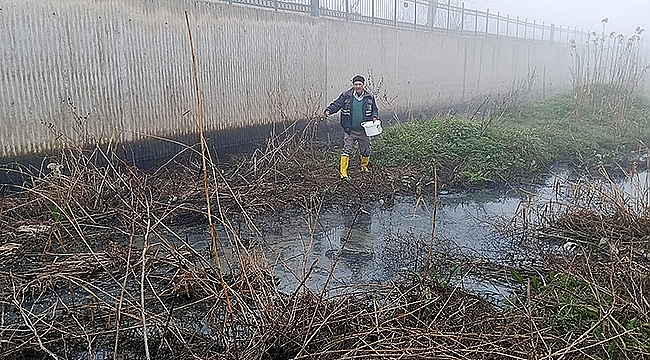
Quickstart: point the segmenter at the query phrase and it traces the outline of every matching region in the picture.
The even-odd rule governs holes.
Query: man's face
[[[356,93],[360,94],[363,92],[364,84],[363,82],[357,81],[353,83],[353,87]]]

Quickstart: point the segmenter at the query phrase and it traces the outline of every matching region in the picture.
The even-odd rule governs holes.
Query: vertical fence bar
[[[397,27],[397,14],[398,0],[395,0],[394,3],[394,26]]]
[[[510,37],[509,28],[510,19],[509,14],[507,14],[506,21],[506,37]]]
[[[535,40],[536,26],[536,20],[533,20],[532,31],[532,40]]]
[[[375,21],[375,0],[371,0],[371,14],[372,22],[374,25]]]
[[[489,9],[487,9],[486,14],[486,27],[485,31],[487,37],[488,34],[489,20]]]
[[[318,17],[319,15],[319,0],[310,0],[311,15],[315,17]]]
[[[496,35],[499,36],[500,34],[500,13],[498,10],[496,17]]]
[[[516,21],[516,27],[515,36],[516,38],[520,37],[518,35],[519,33],[518,28],[520,20],[519,21],[519,16],[517,16]]]
[[[448,34],[450,29],[451,31],[451,24],[449,23],[451,20],[451,0],[447,0],[447,32]]]
[[[478,19],[479,15],[478,10],[474,10],[475,12],[475,29],[474,33],[476,37],[477,36],[478,26]]]
[[[345,0],[345,20],[349,20],[349,0]]]
[[[527,18],[525,18],[524,25],[524,34],[523,38],[526,39],[527,39],[527,26],[528,28]]]
[[[433,29],[436,25],[436,14],[438,10],[438,0],[429,0],[429,6],[427,9],[427,24],[431,22],[431,27],[428,29],[433,33]],[[436,5],[431,5],[434,4]]]
[[[414,3],[414,29],[417,30],[417,0],[415,0]]]
[[[555,24],[551,24],[549,39],[550,46],[551,45],[553,45],[555,35]],[[561,41],[561,25],[560,27],[560,43]]]
[[[464,12],[465,8],[464,6],[464,2],[462,2],[461,5],[461,35],[463,34],[464,30]]]

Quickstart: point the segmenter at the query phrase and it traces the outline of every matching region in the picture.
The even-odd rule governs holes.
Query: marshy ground
[[[0,206],[0,358],[171,359],[184,358],[286,359],[392,358],[425,359],[463,358],[474,359],[628,359],[650,358],[649,242],[650,237],[649,188],[642,172],[649,132],[647,104],[637,100],[625,120],[599,115],[575,117],[571,96],[561,96],[504,112],[490,119],[448,117],[393,126],[374,142],[373,169],[368,175],[351,171],[352,181],[341,181],[336,173],[338,154],[298,135],[271,139],[259,151],[219,164],[208,161],[205,171],[192,165],[201,154],[192,154],[146,172],[123,163],[108,147],[98,147],[92,151],[66,150],[50,166],[34,172],[15,167],[6,171],[21,171],[30,181],[11,190],[4,186]],[[382,284],[334,285],[333,274],[342,253],[334,253],[321,289],[304,286],[316,266],[301,256],[302,266],[293,268],[296,285],[291,292],[279,292],[262,230],[255,227],[255,215],[295,208],[311,215],[308,226],[315,228],[322,208],[343,205],[359,216],[370,201],[390,207],[397,195],[430,196],[434,210],[439,191],[457,191],[538,181],[549,165],[563,158],[578,169],[591,170],[591,176],[578,176],[557,187],[562,196],[541,205],[520,207],[511,225],[501,230],[539,254],[535,263],[513,267],[458,258],[452,248],[445,248],[435,233],[435,210],[431,218],[431,238],[420,240],[414,260],[421,264],[407,275]],[[455,285],[454,279],[496,268],[520,286],[515,294],[498,305]],[[204,226],[207,251],[190,246],[184,227]],[[632,191],[624,191],[608,173],[627,178]],[[549,251],[548,243],[567,245],[564,252]],[[312,242],[305,237],[305,252]]]

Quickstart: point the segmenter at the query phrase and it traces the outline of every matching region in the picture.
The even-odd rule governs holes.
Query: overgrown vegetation
[[[641,92],[650,64],[645,63],[641,55],[641,35],[645,30],[637,27],[629,38],[615,33],[605,34],[605,18],[602,34],[590,33],[584,47],[572,40],[573,58],[572,72],[573,88],[571,92],[522,106],[497,108],[493,115],[477,120],[473,114],[467,117],[447,117],[398,125],[387,129],[374,144],[376,161],[386,167],[415,166],[423,177],[432,177],[434,165],[439,168],[444,183],[469,184],[501,183],[537,175],[555,161],[568,160],[576,166],[592,167],[619,161],[632,161],[639,142],[648,143],[650,132],[650,99]],[[507,98],[506,103],[518,103],[517,99]]]
[[[290,293],[278,292],[263,237],[249,217],[256,209],[271,208],[261,200],[276,202],[295,195],[290,178],[279,176],[274,186],[271,181],[281,170],[270,145],[266,155],[259,154],[246,162],[255,166],[214,173],[211,200],[218,206],[213,214],[220,261],[211,256],[213,251],[196,249],[183,232],[185,226],[206,226],[206,211],[202,205],[203,181],[194,171],[171,171],[166,166],[151,174],[129,167],[99,148],[91,153],[70,151],[50,172],[32,174],[35,181],[22,192],[3,196],[0,220],[3,238],[0,272],[2,312],[0,354],[7,359],[84,357],[177,359],[182,357],[258,359],[425,358],[456,357],[477,359],[582,358],[642,358],[650,356],[647,257],[648,244],[647,195],[639,181],[640,201],[590,185],[572,187],[574,202],[548,204],[541,208],[527,207],[525,227],[513,231],[544,243],[571,240],[579,245],[571,256],[542,250],[545,266],[541,268],[500,269],[509,271],[522,289],[501,308],[454,285],[469,273],[485,273],[487,264],[477,263],[436,247],[432,252],[428,239],[404,240],[405,249],[417,247],[422,267],[395,283],[362,287],[354,285],[334,295],[327,283],[319,290],[300,285]],[[326,197],[315,190],[294,203],[316,219]],[[315,266],[306,261],[315,238],[307,238],[301,268],[293,269],[296,284],[304,284]],[[254,236],[244,237],[235,219],[242,219]],[[361,199],[365,190],[356,191],[351,186],[349,195]],[[330,279],[341,253],[332,257]],[[288,151],[298,143],[280,143]],[[104,160],[105,166],[97,166],[97,156]],[[317,220],[309,224],[314,235]]]
[[[589,33],[585,46],[578,47],[576,43],[572,42],[574,62],[573,71],[574,116],[578,119],[585,115],[589,116],[595,114],[608,116],[612,121],[613,129],[624,131],[631,119],[628,116],[643,84],[642,80],[645,74],[650,68],[650,64],[644,63],[641,54],[641,36],[645,29],[637,27],[629,37],[613,32],[606,34],[606,26],[608,19],[604,18],[602,22],[602,31],[600,35],[595,32]]]
[[[564,94],[508,111],[493,119],[487,130],[483,130],[479,122],[456,117],[406,123],[386,129],[382,137],[373,143],[376,161],[383,166],[394,167],[409,165],[415,166],[427,176],[432,176],[435,164],[445,173],[458,177],[452,179],[471,184],[490,182],[499,183],[534,176],[550,166],[554,162],[561,160],[571,161],[574,165],[592,167],[622,160],[631,161],[637,155],[639,141],[646,143],[650,136],[650,104],[645,96],[636,98],[629,112],[626,127],[613,132],[614,120],[609,114],[586,114],[578,120],[574,117],[574,98],[568,94]]]
[[[288,266],[280,260],[267,258],[263,232],[256,228],[250,214],[289,207],[299,208],[317,220],[321,207],[344,198],[355,200],[348,204],[359,211],[374,195],[356,181],[340,183],[328,163],[329,156],[311,147],[307,132],[269,139],[266,148],[226,166],[208,161],[210,198],[216,210],[209,216],[204,206],[205,184],[198,168],[180,157],[147,174],[124,163],[111,149],[97,147],[94,151],[68,150],[41,169],[10,168],[32,178],[18,193],[4,193],[0,215],[2,234],[0,273],[2,314],[0,356],[17,359],[38,357],[173,358],[182,357],[260,359],[285,358],[427,358],[456,357],[490,359],[513,358],[641,358],[650,356],[647,294],[648,204],[622,196],[591,193],[596,187],[573,187],[575,206],[524,207],[527,227],[512,230],[537,244],[572,240],[580,250],[570,256],[546,251],[547,245],[535,249],[545,255],[543,268],[502,268],[522,290],[501,308],[454,285],[460,278],[501,265],[477,263],[431,245],[432,240],[402,241],[405,251],[418,248],[419,270],[392,284],[364,287],[352,286],[333,295],[329,280],[318,290],[301,285],[289,294],[278,292],[272,266]],[[465,120],[447,119],[406,125],[423,134],[431,124],[447,130],[434,141],[446,140],[449,156],[467,153],[493,158],[504,144],[527,149],[531,159],[544,144],[539,138],[514,145],[509,132],[488,130],[482,139],[476,135],[478,127]],[[556,123],[555,116],[529,120],[550,103],[558,114],[567,103],[564,96],[510,112],[493,121],[491,127],[519,123],[509,131],[518,136],[534,123]],[[392,194],[419,173],[406,167],[395,169],[386,166],[359,180],[376,185],[375,192]],[[216,238],[207,250],[197,250],[182,231],[189,226],[202,226],[207,230],[206,217],[212,216]],[[314,219],[300,269],[291,269],[297,284],[305,284],[315,266],[307,262],[318,221]],[[332,256],[330,280],[341,253]],[[242,222],[255,237],[242,236]],[[528,166],[511,174],[535,171]],[[647,192],[639,191],[640,199],[647,199]],[[579,145],[555,145],[560,149]]]
[[[545,263],[549,270],[539,286],[531,286],[528,306],[561,336],[571,339],[573,352],[581,352],[588,347],[592,349],[583,352],[583,356],[590,353],[604,359],[624,358],[629,359],[650,357],[650,304],[646,288],[650,285],[648,254],[650,250],[650,217],[649,210],[650,188],[647,181],[647,173],[637,173],[633,167],[626,175],[631,186],[628,190],[622,188],[603,171],[603,180],[584,183],[567,183],[564,191],[567,197],[560,201],[551,201],[534,213],[534,227],[529,229],[531,238],[547,243],[563,243],[563,253],[545,253]]]
[[[71,145],[37,169],[9,165],[2,170],[23,176],[24,182],[0,193],[0,357],[10,359],[53,358],[172,359],[185,358],[212,359],[466,358],[471,359],[650,359],[650,302],[647,290],[650,285],[650,189],[637,161],[648,152],[650,102],[623,85],[594,83],[594,79],[617,78],[617,69],[576,84],[575,92],[521,107],[508,107],[489,119],[450,117],[390,127],[375,144],[374,171],[347,182],[340,181],[331,154],[313,144],[313,122],[299,134],[293,127],[283,134],[269,138],[265,148],[225,164],[213,162],[203,144],[200,152],[191,147],[158,168],[147,173],[126,163],[110,144],[87,151]],[[572,160],[575,165],[601,169],[604,182],[568,183],[556,186],[556,199],[540,206],[524,203],[505,231],[534,252],[535,265],[513,267],[464,257],[435,236],[436,190],[443,186],[507,182],[538,174],[556,160]],[[329,264],[322,287],[315,289],[305,285],[316,269],[310,261],[322,207],[336,203],[353,208],[358,218],[367,202],[378,199],[387,205],[402,190],[420,195],[428,186],[434,196],[431,237],[426,239],[397,238],[386,257],[418,264],[389,284],[333,286],[334,271],[349,240],[353,225]],[[309,229],[297,267],[290,267],[281,254],[273,253],[251,215],[286,208],[301,209]],[[513,284],[517,294],[496,305],[455,285],[461,278],[495,269]],[[620,168],[634,186],[631,194],[618,187],[604,169],[629,158]],[[297,283],[288,294],[278,291],[273,269],[282,265]],[[191,226],[203,229],[201,244],[192,243],[184,231]],[[613,93],[613,103],[605,101],[600,92]]]

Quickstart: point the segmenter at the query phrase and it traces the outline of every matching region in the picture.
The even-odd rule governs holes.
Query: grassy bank
[[[647,98],[638,99],[627,121],[622,123],[611,116],[599,114],[593,111],[585,111],[577,118],[572,95],[563,94],[483,119],[452,117],[400,124],[389,128],[373,143],[375,154],[373,161],[377,164],[389,168],[407,165],[416,167],[423,176],[431,176],[436,163],[443,178],[460,183],[474,185],[490,182],[500,183],[513,180],[520,180],[538,175],[554,162],[561,160],[571,161],[575,166],[593,167],[599,165],[611,165],[618,161],[628,161],[635,158],[640,145],[650,139],[650,103]]]

